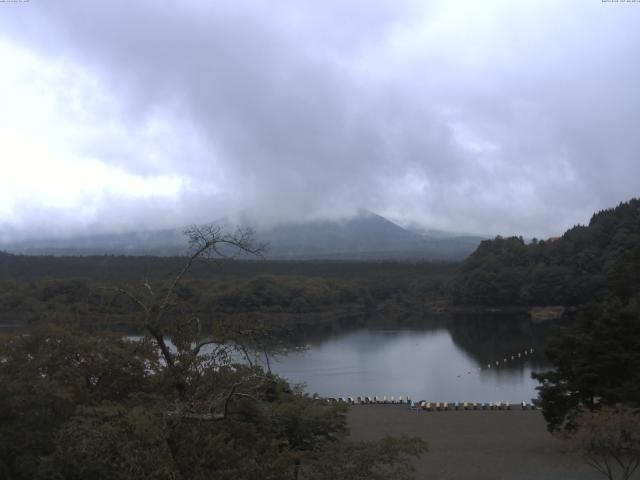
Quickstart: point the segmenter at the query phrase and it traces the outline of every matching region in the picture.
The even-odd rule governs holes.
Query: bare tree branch
[[[178,366],[188,362],[187,367],[195,365],[198,357],[205,346],[220,343],[223,339],[210,338],[200,339],[201,331],[200,319],[195,315],[174,325],[176,331],[185,332],[192,324],[196,331],[192,332],[193,340],[185,343],[174,338],[177,352],[173,354],[166,339],[167,331],[163,323],[165,315],[176,305],[176,290],[197,259],[205,257],[233,258],[219,247],[227,247],[237,253],[244,253],[255,256],[261,256],[266,246],[254,244],[251,229],[239,229],[232,234],[224,233],[221,227],[214,225],[194,225],[185,230],[189,245],[189,253],[184,264],[170,281],[165,289],[153,289],[147,277],[142,285],[149,294],[148,302],[128,289],[118,287],[117,292],[125,295],[141,309],[144,317],[143,324],[146,331],[156,343],[168,370],[174,378],[176,389],[181,396],[185,395],[187,381]]]

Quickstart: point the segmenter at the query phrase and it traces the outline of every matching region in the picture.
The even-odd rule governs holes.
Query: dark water
[[[337,332],[309,343],[306,351],[294,351],[271,360],[272,370],[295,383],[306,383],[308,392],[331,397],[400,395],[433,401],[505,401],[512,402],[529,401],[536,396],[536,382],[531,379],[531,371],[545,369],[544,361],[540,354],[546,332],[538,332],[535,326],[521,320],[484,318],[451,321],[434,328],[364,327],[345,332]],[[532,347],[535,355],[529,354]]]

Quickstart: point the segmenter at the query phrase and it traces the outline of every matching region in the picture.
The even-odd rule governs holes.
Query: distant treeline
[[[483,241],[475,252],[462,263],[456,272],[452,287],[453,303],[460,305],[542,305],[547,304],[578,305],[613,295],[626,302],[640,286],[640,199],[633,199],[612,209],[603,210],[593,215],[588,226],[574,226],[558,239],[534,240],[527,244],[522,237],[498,238],[491,240]]]
[[[211,315],[257,312],[267,314],[303,314],[323,312],[343,314],[346,310],[366,315],[382,307],[413,309],[419,304],[448,301],[448,286],[455,264],[440,263],[362,262],[331,262],[222,261],[204,260],[197,263],[177,292],[184,304],[191,311]],[[129,297],[117,293],[119,286],[144,295],[147,282],[152,286],[174,275],[184,264],[185,258],[106,256],[82,257],[18,256],[0,252],[0,311],[8,321],[31,322],[49,318],[70,318],[103,321],[106,315],[121,319],[138,310]]]
[[[522,237],[498,238],[482,242],[476,251],[461,264],[436,262],[355,262],[327,261],[203,260],[194,266],[184,287],[184,296],[192,298],[195,307],[209,311],[278,311],[302,313],[332,308],[337,305],[356,304],[365,309],[385,302],[406,308],[412,308],[425,303],[496,306],[515,305],[577,305],[615,295],[625,303],[640,284],[640,200],[635,199],[595,214],[587,226],[575,226],[557,239],[524,241]],[[178,271],[186,260],[182,257],[81,256],[76,257],[24,256],[0,252],[0,312],[17,312],[71,309],[78,313],[111,311],[118,305],[120,314],[128,308],[122,299],[105,304],[105,288],[141,286],[147,281],[164,279]]]
[[[184,265],[185,257],[128,256],[122,255],[76,256],[46,256],[16,255],[0,251],[0,280],[36,280],[44,277],[97,279],[109,281],[166,275],[176,272]],[[284,275],[346,278],[350,279],[369,278],[377,275],[410,277],[417,275],[449,273],[456,264],[449,262],[407,261],[334,261],[330,260],[316,261],[277,261],[257,259],[253,260],[201,260],[192,267],[189,275],[193,278],[206,277],[250,277],[258,275]]]

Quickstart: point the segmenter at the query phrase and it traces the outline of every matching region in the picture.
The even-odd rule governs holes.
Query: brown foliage
[[[605,407],[597,411],[588,411],[583,413],[578,422],[578,427],[576,431],[566,437],[572,449],[583,455],[587,464],[595,469],[611,480],[617,478],[628,480],[640,464],[640,413],[618,405],[617,407]]]

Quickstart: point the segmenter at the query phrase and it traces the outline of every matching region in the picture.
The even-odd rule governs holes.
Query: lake
[[[459,402],[465,401],[486,402],[493,401],[528,402],[537,395],[535,387],[538,383],[531,378],[531,372],[547,368],[541,354],[547,328],[543,328],[522,320],[466,318],[447,322],[438,327],[418,328],[363,327],[328,334],[324,338],[311,340],[305,351],[291,351],[286,355],[272,358],[271,369],[294,383],[305,383],[307,392],[329,397],[384,396],[409,396],[415,400]]]
[[[538,395],[535,389],[537,382],[531,378],[532,371],[541,371],[549,368],[542,354],[544,344],[550,330],[550,324],[535,324],[522,317],[481,315],[483,316],[451,316],[443,318],[423,318],[406,323],[395,320],[369,321],[344,325],[337,323],[312,327],[297,335],[291,345],[307,345],[303,351],[292,347],[286,355],[273,356],[270,361],[272,370],[293,383],[305,383],[307,392],[325,397],[390,396],[408,396],[415,400],[458,402],[529,402]],[[16,325],[6,325],[7,332],[16,329]],[[139,339],[139,335],[128,335],[132,339]]]

